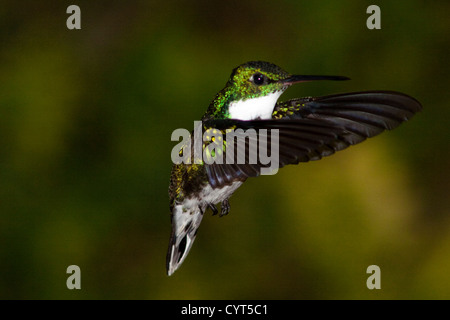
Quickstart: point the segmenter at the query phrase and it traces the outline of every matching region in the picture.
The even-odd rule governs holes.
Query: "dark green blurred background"
[[[449,69],[450,1],[224,1],[85,1],[0,1],[0,298],[79,299],[385,299],[450,298],[450,266]],[[365,90],[396,90],[412,95],[424,104],[424,111],[399,128],[320,161],[283,168],[277,175],[250,179],[231,198],[232,213],[223,218],[205,216],[194,247],[180,270],[168,278],[164,270],[170,227],[167,189],[171,167],[172,131],[177,128],[193,129],[193,120],[199,120],[214,95],[223,87],[233,67],[249,60],[268,60],[293,73],[346,75],[353,81],[307,83],[293,87],[281,98]],[[81,6],[81,30],[66,29],[66,8],[73,3]],[[373,3],[381,6],[381,30],[366,29],[366,8]],[[81,290],[66,289],[66,268],[73,263],[81,268]],[[366,268],[373,263],[381,268],[381,290],[366,289]]]

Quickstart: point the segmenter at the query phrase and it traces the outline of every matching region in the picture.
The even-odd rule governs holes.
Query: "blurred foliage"
[[[449,95],[449,58],[450,5],[449,1],[376,1],[381,8],[382,30],[367,30],[366,25],[368,1],[176,1],[2,1],[0,7],[0,298],[17,299],[383,299],[450,299],[450,240]],[[343,83],[308,83],[293,87],[281,98],[373,89],[397,90],[412,95],[424,104],[424,111],[399,128],[320,161],[283,168],[277,175],[248,180],[231,199],[232,212],[225,218],[205,216],[195,244],[183,266],[171,278],[165,275],[165,257],[170,230],[167,188],[171,168],[170,151],[176,143],[169,140],[175,128],[192,128],[235,66],[249,60],[269,60],[296,74],[342,74],[354,80]],[[66,267],[73,264],[81,267],[82,290],[66,289]],[[66,8],[71,4],[80,5],[82,30],[66,29]],[[366,289],[366,268],[373,263],[381,267],[381,290]]]

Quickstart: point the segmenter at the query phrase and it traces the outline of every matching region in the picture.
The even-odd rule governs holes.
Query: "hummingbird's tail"
[[[188,254],[191,247],[194,241],[199,227],[203,217],[203,212],[202,208],[198,206],[194,206],[187,209],[182,205],[175,205],[172,211],[172,230],[166,261],[167,274],[170,276],[179,268]]]

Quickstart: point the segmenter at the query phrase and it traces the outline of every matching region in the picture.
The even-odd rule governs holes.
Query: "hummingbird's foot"
[[[223,201],[221,205],[221,211],[219,215],[219,217],[221,217],[228,214],[230,209],[230,205],[228,199],[227,199]]]
[[[210,203],[208,203],[208,207],[212,210],[213,214],[211,215],[216,215],[218,214],[218,210],[216,206],[214,204]]]

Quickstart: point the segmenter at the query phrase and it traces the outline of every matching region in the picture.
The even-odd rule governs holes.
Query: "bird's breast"
[[[267,119],[271,119],[273,111],[278,99],[282,93],[282,91],[277,91],[267,95],[259,97],[236,101],[231,102],[229,106],[229,114],[232,119],[244,120]]]

